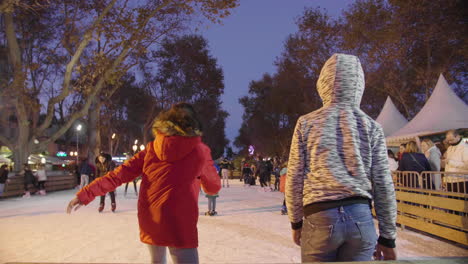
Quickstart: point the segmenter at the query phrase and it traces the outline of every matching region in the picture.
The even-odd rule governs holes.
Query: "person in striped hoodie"
[[[301,247],[302,262],[353,261],[368,261],[372,258],[390,260],[396,259],[395,241],[396,237],[396,204],[395,193],[387,159],[387,151],[384,134],[381,126],[359,108],[364,89],[364,75],[359,59],[355,56],[343,54],[334,54],[323,66],[316,86],[323,102],[323,107],[299,118],[294,131],[290,151],[285,193],[289,219],[291,223],[294,242]],[[379,225],[379,237],[377,237],[371,212],[371,201],[373,201]]]

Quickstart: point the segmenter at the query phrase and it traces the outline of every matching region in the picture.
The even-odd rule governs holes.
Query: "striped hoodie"
[[[384,134],[381,126],[359,108],[364,89],[364,74],[359,59],[355,56],[343,54],[334,54],[325,64],[322,69],[317,84],[317,89],[323,101],[323,107],[315,111],[300,117],[297,122],[293,135],[290,152],[286,185],[286,199],[289,218],[295,230],[301,226],[304,215],[304,206],[319,202],[339,200],[351,197],[362,197],[373,199],[379,225],[380,236],[379,240],[390,241],[392,245],[396,236],[396,204],[394,188],[389,168]]]

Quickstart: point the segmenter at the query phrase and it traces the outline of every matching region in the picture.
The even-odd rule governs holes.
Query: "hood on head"
[[[352,55],[342,54],[334,54],[327,60],[322,69],[317,84],[317,90],[322,100],[324,106],[327,106],[331,104],[336,104],[354,106],[359,106],[363,95],[365,83],[363,70],[358,57]]]
[[[193,151],[193,150],[201,141],[201,137],[197,136],[189,137],[176,135],[174,136],[169,136],[161,133],[157,133],[153,145],[156,154],[159,159],[165,161],[171,162],[176,161],[182,159]]]

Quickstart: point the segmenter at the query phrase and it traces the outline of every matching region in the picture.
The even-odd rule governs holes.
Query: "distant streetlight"
[[[138,147],[135,143],[135,146],[134,144],[132,148],[134,153],[136,153],[136,152],[138,148]]]
[[[136,139],[134,143],[134,145],[137,145],[138,143],[138,139]]]
[[[78,160],[79,160],[78,156],[79,148],[79,139],[78,134],[80,130],[81,132],[82,126],[81,124],[78,124],[76,128],[76,149],[77,151],[75,152],[76,156],[76,162],[78,165]]]
[[[140,151],[142,151],[146,148],[145,147],[144,144],[140,145]]]
[[[71,156],[74,156],[74,152],[72,151],[71,150],[69,155]]]
[[[110,153],[112,157],[113,154],[113,141],[111,140],[115,139],[116,135],[116,133],[113,133],[111,137],[110,146]]]

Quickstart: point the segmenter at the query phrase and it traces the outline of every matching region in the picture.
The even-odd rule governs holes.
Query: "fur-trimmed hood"
[[[153,129],[156,129],[158,132],[167,136],[174,136],[195,137],[200,136],[203,134],[200,130],[189,127],[189,128],[184,130],[183,128],[179,126],[168,120],[156,120],[153,126]]]

